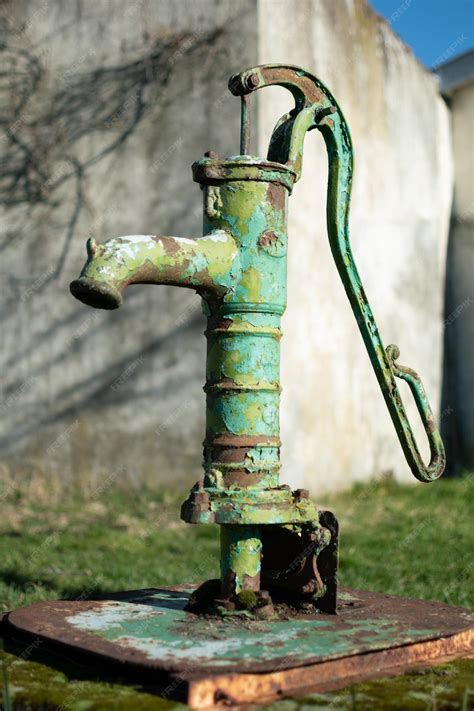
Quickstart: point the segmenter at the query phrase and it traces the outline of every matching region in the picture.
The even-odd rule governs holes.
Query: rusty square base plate
[[[375,593],[345,589],[340,590],[338,615],[298,614],[285,619],[260,621],[240,616],[230,616],[222,619],[194,615],[183,610],[194,586],[181,586],[172,588],[148,589],[110,595],[105,599],[43,602],[19,609],[6,616],[6,632],[36,637],[67,649],[69,655],[75,653],[114,667],[117,672],[152,680],[167,696],[180,698],[196,709],[225,704],[259,703],[312,691],[329,691],[366,679],[398,673],[472,654],[474,647],[474,616],[464,609],[439,603],[406,599]]]

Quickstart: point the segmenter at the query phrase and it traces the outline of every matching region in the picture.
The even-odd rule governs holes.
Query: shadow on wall
[[[58,407],[42,413],[35,410],[34,416],[29,422],[26,418],[20,426],[12,420],[12,427],[7,427],[4,434],[0,436],[0,448],[5,452],[16,448],[17,444],[37,432],[39,425],[46,426],[65,422],[87,409],[97,415],[106,408],[116,409],[123,404],[129,404],[133,407],[142,400],[150,398],[169,399],[177,388],[186,388],[188,383],[180,373],[175,378],[169,377],[150,388],[149,379],[145,379],[145,387],[138,390],[132,387],[126,387],[126,382],[136,368],[145,363],[151,364],[169,338],[181,336],[181,341],[190,344],[198,329],[202,331],[204,316],[197,310],[186,323],[176,325],[176,328],[150,341],[146,346],[106,364],[103,368],[85,376],[78,384],[72,383],[63,388],[57,396]],[[34,379],[43,377],[47,369],[57,366],[59,361],[66,357],[67,352],[62,352],[57,359],[44,364],[35,371]],[[10,386],[5,393],[5,402],[14,401],[16,393],[21,389],[22,383],[18,381]],[[190,371],[187,377],[188,381],[193,381],[197,375],[194,371]]]
[[[59,207],[58,192],[63,185],[73,182],[75,197],[62,247],[54,267],[42,286],[61,275],[67,253],[84,204],[84,180],[89,169],[124,144],[136,130],[150,107],[147,101],[147,88],[151,85],[165,88],[170,80],[177,57],[192,54],[217,42],[222,31],[217,30],[208,35],[182,34],[157,40],[154,45],[144,56],[129,63],[107,68],[98,68],[82,74],[73,67],[63,73],[61,89],[48,95],[47,106],[39,90],[41,83],[48,80],[48,71],[42,64],[41,56],[27,49],[4,45],[0,49],[3,76],[9,76],[12,80],[1,85],[6,95],[0,99],[1,106],[8,107],[8,114],[0,117],[0,124],[3,128],[2,161],[0,168],[0,205],[7,207],[21,205]],[[99,132],[109,136],[112,128],[112,138],[96,153],[81,161],[74,150],[76,144],[86,136]],[[0,244],[1,251],[15,238],[15,232],[7,232]],[[153,107],[154,112],[166,109],[166,93],[165,100]]]
[[[225,46],[223,31],[165,34],[140,45],[129,61],[81,70],[99,60],[94,48],[66,69],[56,69],[53,59],[40,49],[49,43],[29,40],[0,20],[0,56],[3,79],[0,83],[0,148],[3,159],[0,166],[0,207],[6,223],[0,239],[3,264],[0,317],[4,335],[2,355],[5,376],[0,397],[2,466],[13,474],[32,463],[47,472],[58,469],[65,481],[80,469],[113,469],[124,462],[137,480],[147,466],[160,476],[177,441],[167,417],[180,433],[184,426],[189,444],[180,447],[175,466],[185,471],[190,452],[198,464],[203,422],[194,415],[201,394],[204,340],[200,300],[193,293],[176,299],[164,287],[156,291],[143,287],[133,288],[127,308],[118,316],[94,311],[72,301],[67,285],[71,277],[66,260],[80,240],[81,257],[76,268],[84,263],[84,242],[94,214],[104,215],[99,196],[103,178],[117,164],[125,169],[131,156],[149,172],[150,182],[141,221],[154,222],[155,186],[161,177],[154,164],[172,174],[171,188],[181,197],[181,173],[176,166],[170,172],[169,105],[180,95],[184,104],[193,90],[194,73],[183,69],[191,66],[205,73]],[[98,231],[105,231],[121,208],[116,197]],[[166,225],[175,218],[178,208],[165,195]],[[154,163],[145,163],[150,135],[159,154]],[[179,206],[181,222],[193,216],[181,198]],[[169,126],[166,139],[156,134],[156,121]],[[115,174],[111,182],[113,192],[119,182]],[[128,222],[132,206],[122,221]],[[82,430],[90,432],[81,441]],[[158,320],[154,309],[163,314]]]
[[[451,222],[447,254],[445,294],[443,375],[442,401],[440,417],[441,430],[447,453],[446,476],[459,476],[467,471],[474,472],[474,461],[472,407],[474,392],[472,352],[474,347],[472,332],[474,299],[473,292],[472,226],[454,215]]]

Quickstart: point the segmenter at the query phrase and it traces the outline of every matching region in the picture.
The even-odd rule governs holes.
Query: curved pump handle
[[[231,76],[229,87],[232,93],[242,97],[242,145],[248,148],[248,96],[257,89],[271,85],[277,85],[287,88],[295,98],[295,107],[277,122],[270,141],[268,159],[285,164],[294,171],[297,181],[301,174],[303,145],[306,132],[315,128],[321,131],[327,148],[329,165],[327,204],[327,227],[332,254],[354,314],[407,461],[414,476],[420,481],[429,482],[442,475],[445,465],[444,446],[420,378],[412,369],[397,364],[399,349],[393,345],[384,347],[360,278],[351,249],[349,234],[349,212],[353,167],[353,153],[349,129],[342,113],[333,96],[315,76],[295,66],[283,65],[262,65]],[[429,441],[431,455],[429,465],[423,463],[395,378],[406,380],[411,390]]]
[[[295,182],[301,177],[304,138],[307,131],[317,128],[324,118],[336,112],[338,108],[334,100],[315,77],[294,65],[262,65],[234,75],[229,79],[229,88],[232,93],[242,97],[241,154],[247,154],[250,131],[250,120],[248,99],[251,93],[262,87],[274,85],[282,86],[291,92],[295,101],[295,107],[280,118],[275,127],[270,142],[267,158],[285,165],[295,172]]]

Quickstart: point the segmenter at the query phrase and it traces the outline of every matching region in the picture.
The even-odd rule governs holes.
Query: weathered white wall
[[[419,371],[436,412],[439,406],[442,364],[442,334],[445,256],[450,209],[452,173],[448,111],[438,92],[436,80],[425,70],[379,16],[361,0],[327,2],[304,0],[295,5],[291,0],[261,0],[259,7],[260,26],[259,63],[283,61],[309,68],[327,84],[339,103],[350,126],[355,152],[355,171],[350,224],[355,257],[384,342],[400,345],[400,362]],[[317,492],[337,488],[391,469],[402,481],[411,477],[330,253],[325,225],[327,162],[323,140],[316,130],[306,138],[302,179],[290,199],[289,306],[283,324],[283,463],[286,477]],[[264,152],[275,119],[289,108],[289,97],[284,90],[269,90],[260,99],[259,149]],[[423,453],[428,451],[425,438],[409,394],[403,389]]]
[[[2,196],[2,356],[5,379],[0,397],[3,421],[1,462],[6,474],[17,478],[37,472],[66,482],[129,479],[137,482],[194,481],[199,471],[204,423],[204,324],[197,297],[185,290],[146,286],[130,288],[120,311],[96,312],[71,299],[67,288],[85,259],[85,239],[93,233],[99,241],[118,234],[162,232],[194,236],[200,232],[200,190],[191,180],[190,164],[208,148],[227,156],[238,151],[239,106],[226,89],[229,74],[259,62],[290,61],[311,69],[329,85],[347,115],[356,149],[356,171],[351,222],[355,254],[385,342],[399,343],[403,362],[419,370],[436,409],[440,391],[443,272],[451,187],[448,113],[432,78],[362,0],[344,2],[259,0],[87,1],[54,4],[27,0],[2,4],[7,45],[1,52],[5,70],[11,69],[16,86],[1,90],[7,129],[1,144],[7,158],[0,176]],[[309,486],[314,492],[346,485],[388,469],[407,479],[407,469],[330,256],[324,224],[326,161],[321,137],[310,134],[306,143],[304,175],[291,197],[289,300],[283,345],[283,451],[286,481]],[[274,121],[289,105],[283,89],[262,91],[257,137],[259,152],[263,153]]]

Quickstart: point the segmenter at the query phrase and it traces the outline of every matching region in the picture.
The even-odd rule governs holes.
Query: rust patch
[[[224,480],[225,486],[229,488],[236,486],[247,488],[248,487],[256,487],[268,476],[267,472],[249,472],[244,469],[237,470],[233,470],[225,473]]]
[[[233,320],[231,319],[214,316],[209,316],[207,328],[204,335],[211,335],[215,329],[224,330],[229,330],[233,324]]]
[[[268,184],[267,194],[269,203],[277,210],[283,212],[285,209],[285,188],[280,184],[272,182]]]
[[[258,241],[259,246],[265,249],[271,248],[273,246],[278,242],[278,236],[272,230],[263,232]]]
[[[227,433],[211,437],[207,437],[203,444],[211,446],[236,447],[246,447],[250,448],[261,447],[281,447],[281,441],[279,437],[262,435],[238,435]]]
[[[223,463],[234,463],[243,462],[247,454],[250,450],[248,447],[233,447],[229,448],[223,448],[219,450],[221,451],[214,452],[214,456],[216,456],[218,462]]]
[[[243,580],[243,587],[245,590],[258,591],[260,590],[260,573],[256,574],[257,575],[251,576],[244,573]]]
[[[174,240],[164,239],[162,239],[163,247],[166,254],[171,257],[172,256],[179,252],[181,248],[179,244]]]

